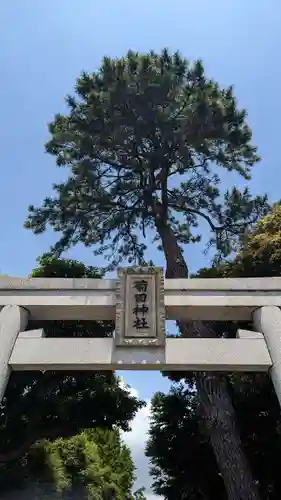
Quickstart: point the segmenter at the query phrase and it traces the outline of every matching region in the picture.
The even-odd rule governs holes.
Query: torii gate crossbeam
[[[29,319],[44,320],[62,319],[83,320],[115,320],[118,280],[44,278],[26,279],[4,277],[0,279],[0,361],[0,401],[2,398],[11,370],[108,370],[141,369],[195,371],[266,371],[270,370],[279,401],[281,400],[281,278],[213,279],[187,279],[165,280],[163,297],[166,319],[217,320],[253,320],[257,332],[239,330],[237,339],[199,339],[167,338],[157,344],[154,338],[149,340],[138,337],[138,345],[125,345],[128,340],[124,340],[124,345],[118,344],[114,338],[45,338],[42,330],[25,331]]]

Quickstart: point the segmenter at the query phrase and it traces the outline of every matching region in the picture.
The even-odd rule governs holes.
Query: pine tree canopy
[[[224,172],[234,172],[248,181],[253,167],[258,161],[257,151],[251,141],[251,131],[246,122],[246,111],[238,108],[232,87],[222,88],[206,75],[201,61],[190,63],[177,52],[173,53],[164,50],[160,53],[139,54],[130,50],[125,57],[118,59],[104,58],[99,70],[91,74],[83,73],[77,80],[74,96],[67,96],[68,115],[58,114],[49,126],[51,136],[45,150],[55,156],[59,167],[70,167],[69,176],[65,182],[53,185],[54,193],[44,201],[41,207],[30,206],[28,219],[25,225],[36,233],[43,233],[49,224],[61,236],[51,251],[56,256],[71,246],[81,242],[88,246],[96,245],[95,254],[107,255],[113,268],[125,258],[130,262],[143,264],[148,233],[156,240],[161,239],[162,246],[161,228],[164,224],[171,229],[180,245],[200,240],[200,228],[196,227],[203,221],[208,224],[210,231],[209,245],[213,245],[225,255],[231,251],[247,227],[268,210],[266,196],[252,197],[247,187],[241,191],[236,188],[224,189]]]

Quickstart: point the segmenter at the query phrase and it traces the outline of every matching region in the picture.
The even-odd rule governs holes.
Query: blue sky
[[[1,2],[0,15],[1,112],[0,118],[1,166],[0,197],[0,272],[18,276],[27,275],[35,265],[36,257],[48,249],[55,237],[50,232],[37,237],[22,227],[29,203],[39,204],[43,197],[51,193],[51,184],[66,174],[55,168],[55,160],[44,153],[44,143],[48,137],[47,124],[56,112],[64,110],[64,96],[72,91],[75,80],[82,70],[92,71],[98,68],[103,55],[122,56],[129,48],[140,51],[159,50],[164,47],[180,51],[189,59],[202,58],[208,74],[224,85],[234,84],[239,104],[248,109],[249,119],[262,160],[256,168],[251,184],[254,194],[268,192],[272,201],[281,198],[279,163],[281,101],[279,97],[281,70],[277,62],[281,47],[281,6],[279,0],[218,0],[211,2],[207,0],[161,0],[109,0],[105,2],[90,0],[12,0]],[[155,390],[167,388],[167,382],[158,374],[130,372],[125,379],[139,390],[141,397],[149,398]],[[208,263],[208,259],[194,246],[186,251],[190,267],[193,271]],[[96,264],[90,251],[79,247],[71,252],[71,256],[90,264]],[[156,255],[154,260],[163,264],[162,256]],[[226,179],[226,184],[233,184],[233,179]]]

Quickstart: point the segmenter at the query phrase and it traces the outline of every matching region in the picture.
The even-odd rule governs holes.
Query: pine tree
[[[139,54],[131,51],[121,59],[104,58],[100,70],[91,74],[83,73],[76,83],[76,96],[67,96],[69,114],[57,115],[49,127],[51,138],[46,147],[47,151],[56,157],[58,166],[70,168],[67,181],[54,185],[54,195],[45,199],[41,207],[30,206],[26,226],[38,234],[45,231],[48,224],[61,236],[50,252],[58,256],[65,250],[78,243],[94,247],[96,253],[108,257],[112,268],[126,261],[139,264],[145,263],[145,253],[150,236],[165,253],[167,278],[187,278],[188,267],[183,255],[183,245],[198,241],[200,237],[198,225],[202,221],[210,230],[209,246],[214,246],[220,255],[226,255],[233,250],[246,231],[267,208],[266,197],[252,198],[249,189],[223,189],[224,172],[232,172],[248,181],[251,176],[251,170],[258,160],[256,149],[251,143],[251,132],[246,122],[246,111],[238,109],[232,88],[223,88],[206,76],[201,62],[190,63],[178,53],[170,54],[166,49],[160,53]],[[196,383],[201,405],[201,419],[212,445],[230,500],[257,500],[259,495],[243,450],[235,421],[234,411],[224,378],[214,373],[197,373]],[[182,336],[210,337],[215,335],[211,323],[178,321],[178,326]]]

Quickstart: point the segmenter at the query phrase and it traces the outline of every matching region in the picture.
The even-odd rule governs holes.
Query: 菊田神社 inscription
[[[132,311],[134,316],[133,323],[133,328],[137,331],[149,331],[149,324],[147,320],[147,316],[150,312],[149,309],[148,294],[149,288],[149,284],[148,280],[143,279],[141,280],[137,280],[133,282],[134,294],[134,299],[135,303]]]
[[[138,267],[134,268],[123,268],[118,271],[118,277],[116,295],[116,325],[115,336],[117,345],[154,345],[156,346],[163,345],[165,336],[164,286],[163,271],[161,268],[148,267]]]

